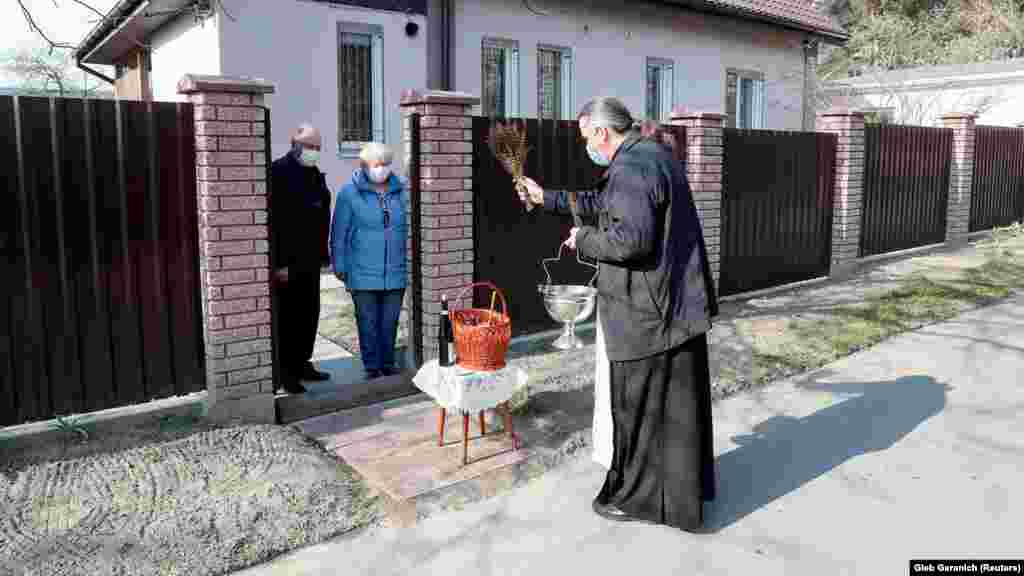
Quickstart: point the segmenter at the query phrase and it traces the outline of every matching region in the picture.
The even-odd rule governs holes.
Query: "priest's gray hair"
[[[594,127],[604,127],[619,135],[623,135],[631,131],[639,129],[639,123],[635,121],[625,104],[617,98],[600,96],[593,98],[584,105],[577,116],[577,121],[584,117],[589,117],[589,124]]]

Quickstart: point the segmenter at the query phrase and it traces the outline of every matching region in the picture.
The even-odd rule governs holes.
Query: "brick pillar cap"
[[[276,92],[274,85],[262,79],[242,77],[207,75],[186,74],[179,81],[177,85],[177,91],[182,94],[205,93],[234,93],[257,94],[267,94]]]
[[[862,111],[845,107],[833,107],[829,109],[818,113],[817,116],[822,117],[833,117],[837,116],[854,117],[864,118],[864,112]]]
[[[678,106],[672,109],[671,116],[671,120],[690,119],[724,120],[727,117],[721,113],[702,111],[697,111],[689,110],[682,106]]]
[[[423,104],[436,104],[455,105],[472,106],[476,105],[480,102],[479,98],[469,93],[464,92],[429,90],[407,90],[402,93],[401,100],[401,106],[411,106]]]
[[[946,113],[940,116],[943,121],[952,120],[973,120],[977,118],[977,114],[969,112],[949,112],[951,113]]]

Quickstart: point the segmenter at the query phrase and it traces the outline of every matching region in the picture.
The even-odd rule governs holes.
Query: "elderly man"
[[[683,167],[659,141],[643,137],[627,108],[615,98],[594,98],[579,113],[579,129],[592,162],[608,169],[594,191],[580,191],[576,202],[581,215],[596,217],[597,225],[573,228],[565,245],[600,263],[598,287],[598,331],[603,350],[597,350],[608,380],[602,393],[598,382],[594,392],[609,395],[612,425],[610,451],[600,459],[610,465],[604,485],[592,504],[595,511],[609,520],[653,522],[695,532],[704,531],[703,502],[714,498],[710,381],[706,333],[717,308],[700,222]],[[569,195],[564,191],[544,190],[530,178],[522,179],[521,200],[557,213],[568,213]],[[595,441],[601,441],[600,430],[594,430]]]
[[[289,152],[271,164],[271,226],[274,275],[278,304],[277,312],[280,372],[285,390],[290,393],[306,392],[300,380],[324,381],[330,378],[327,374],[317,371],[311,362],[318,326],[320,303],[320,269],[328,262],[327,237],[330,224],[330,194],[325,181],[325,175],[317,167],[322,141],[319,131],[309,124],[303,124],[292,134]]]

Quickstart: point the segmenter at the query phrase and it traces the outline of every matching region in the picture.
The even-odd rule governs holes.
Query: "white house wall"
[[[802,123],[803,57],[803,34],[758,24],[641,3],[627,3],[599,0],[580,2],[531,1],[530,5],[537,11],[552,10],[547,17],[529,11],[523,3],[498,0],[456,0],[454,33],[455,43],[455,89],[481,95],[481,43],[484,36],[518,41],[520,53],[519,95],[521,115],[534,118],[537,112],[537,44],[573,48],[576,110],[591,96],[604,95],[620,97],[638,118],[645,111],[645,68],[647,56],[673,60],[675,72],[674,101],[693,110],[723,113],[727,67],[761,72],[765,74],[767,97],[767,129],[800,130]]]
[[[217,22],[217,18],[207,18],[198,25],[191,15],[180,17],[158,30],[150,39],[152,69],[150,73],[150,81],[153,99],[157,101],[185,101],[187,97],[177,94],[177,83],[184,74],[221,75],[220,43]]]
[[[337,152],[338,136],[338,22],[362,23],[381,26],[383,31],[384,97],[386,141],[395,148],[397,159],[402,153],[399,104],[402,90],[426,87],[426,20],[420,16],[296,0],[222,0],[233,20],[221,16],[222,61],[224,75],[261,78],[275,85],[277,91],[266,100],[271,109],[272,131],[272,154],[275,158],[287,152],[290,132],[302,122],[311,121],[321,132],[324,140],[321,166],[333,195],[341,183],[348,181],[357,164],[356,159],[339,157]],[[405,34],[405,26],[411,19],[420,25],[419,33],[412,39]],[[400,162],[395,161],[395,168],[400,170]]]
[[[893,109],[894,120],[904,124],[934,126],[941,124],[940,115],[953,112],[980,112],[976,122],[983,125],[1014,126],[1024,121],[1024,113],[1019,104],[1024,98],[1024,82],[1011,84],[965,87],[947,87],[909,91],[895,86],[883,92],[860,94],[848,100],[856,107]]]

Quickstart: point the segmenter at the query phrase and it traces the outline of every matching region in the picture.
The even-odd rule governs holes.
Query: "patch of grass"
[[[736,383],[738,379],[738,373],[732,366],[726,365],[723,361],[717,371],[713,372],[713,375],[717,375],[720,386],[726,387],[730,387]]]
[[[54,422],[51,426],[52,429],[62,434],[79,440],[86,443],[90,437],[90,433],[94,430],[95,426],[89,417],[84,415],[72,415],[66,416],[56,416]]]
[[[254,565],[260,558],[260,551],[258,546],[250,542],[244,540],[237,543],[233,551],[237,559],[238,558],[247,565]]]
[[[991,257],[998,258],[1006,257],[1014,255],[1013,244],[1014,241],[1024,236],[1024,224],[1018,221],[1008,226],[995,228],[991,232],[990,236],[978,243],[979,247],[987,249]]]
[[[299,527],[290,527],[287,532],[287,541],[289,548],[297,548],[307,543],[306,530]]]
[[[906,278],[897,289],[870,296],[861,304],[838,307],[832,310],[829,317],[818,320],[795,319],[789,326],[796,336],[773,352],[755,347],[754,358],[755,381],[762,383],[781,373],[790,374],[815,369],[901,333],[920,326],[953,318],[967,307],[986,305],[1006,298],[1013,289],[1024,288],[1024,265],[1005,257],[994,257],[977,267],[966,270],[955,280],[936,281],[920,275]]]
[[[205,415],[206,409],[206,404],[201,402],[192,406],[188,414],[174,415],[167,415],[160,418],[158,422],[158,428],[161,434],[170,435],[175,435],[188,432],[192,430],[200,423]]]
[[[349,514],[352,519],[352,528],[363,526],[372,522],[381,515],[383,496],[371,490],[364,478],[354,468],[344,461],[338,461],[336,473],[338,480],[350,488],[351,501]]]
[[[989,288],[995,290],[1020,289],[1024,288],[1024,266],[1013,259],[997,258],[988,261],[981,266],[972,269],[968,282],[980,288]],[[1000,298],[1005,296],[994,296]]]
[[[37,529],[44,530],[70,530],[77,526],[87,515],[88,509],[79,498],[72,494],[55,495],[40,497],[31,502],[31,524]]]
[[[529,413],[530,409],[528,386],[525,386],[515,392],[510,400],[509,399],[512,414],[521,416]]]

